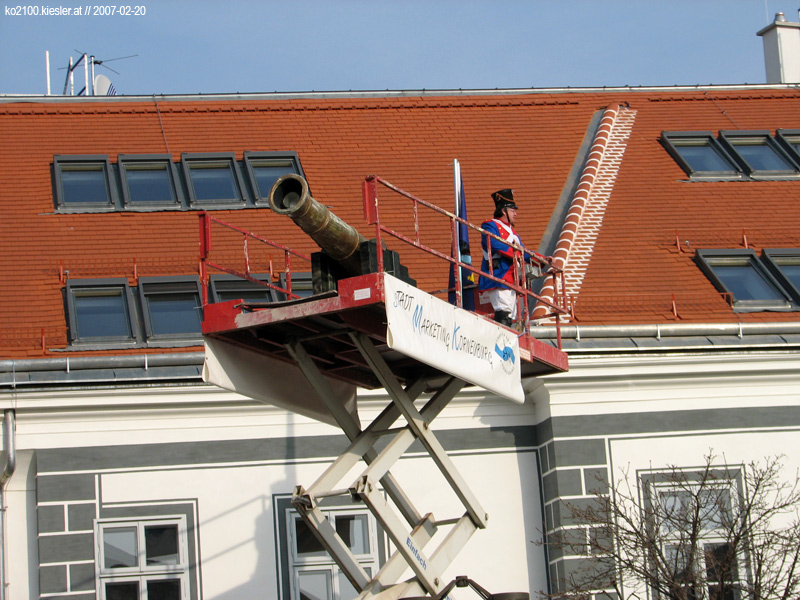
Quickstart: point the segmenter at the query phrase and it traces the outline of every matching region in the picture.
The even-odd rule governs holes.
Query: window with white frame
[[[101,520],[95,523],[96,555],[96,569],[98,581],[98,600],[185,600],[189,598],[189,567],[186,520],[184,516],[143,519]]]
[[[653,486],[654,514],[664,563],[668,570],[668,577],[678,589],[672,593],[673,598],[691,598],[699,600],[738,600],[739,581],[742,576],[743,560],[737,553],[730,539],[735,497],[732,481],[723,479],[713,485],[706,481],[695,487],[685,482],[677,486],[666,484]]]
[[[283,600],[352,600],[358,596],[357,591],[296,511],[283,503],[282,514],[286,537],[280,542],[285,546],[282,553],[287,559],[283,572],[287,585],[283,586]],[[384,551],[384,542],[378,531],[377,523],[367,509],[362,507],[343,506],[324,509],[325,515],[341,538],[347,545],[365,571],[372,577],[377,573]]]

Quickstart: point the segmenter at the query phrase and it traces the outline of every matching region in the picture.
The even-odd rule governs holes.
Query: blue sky
[[[75,16],[11,15],[17,5],[7,0],[0,10],[0,94],[42,94],[46,92],[45,50],[50,52],[52,92],[62,93],[69,58],[79,59],[79,49],[107,62],[95,70],[110,77],[120,94],[144,94],[449,89],[764,83],[763,45],[756,32],[773,20],[775,12],[784,11],[788,20],[798,22],[798,0],[258,0],[130,0],[129,7],[144,7],[144,16]],[[76,9],[80,5],[72,0],[37,0],[30,12],[44,7]],[[76,71],[76,89],[83,87],[83,69]],[[133,54],[135,58],[108,60]]]

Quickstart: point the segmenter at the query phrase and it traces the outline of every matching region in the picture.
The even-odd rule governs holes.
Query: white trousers
[[[517,295],[515,291],[510,289],[492,289],[484,291],[495,312],[504,311],[510,313],[512,321],[517,319]]]

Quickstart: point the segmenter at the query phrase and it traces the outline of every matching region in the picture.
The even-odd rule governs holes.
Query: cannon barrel
[[[328,256],[340,264],[353,275],[361,275],[361,260],[359,249],[362,242],[367,240],[354,228],[341,219],[310,195],[307,182],[303,177],[295,174],[287,174],[277,180],[270,191],[269,202],[272,209],[279,214],[289,216],[305,233],[309,235]]]

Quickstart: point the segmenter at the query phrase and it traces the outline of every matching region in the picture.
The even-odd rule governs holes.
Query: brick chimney
[[[764,53],[767,83],[800,83],[800,23],[788,22],[783,12],[778,12],[775,16],[774,22],[757,32],[757,35],[763,38]]]

